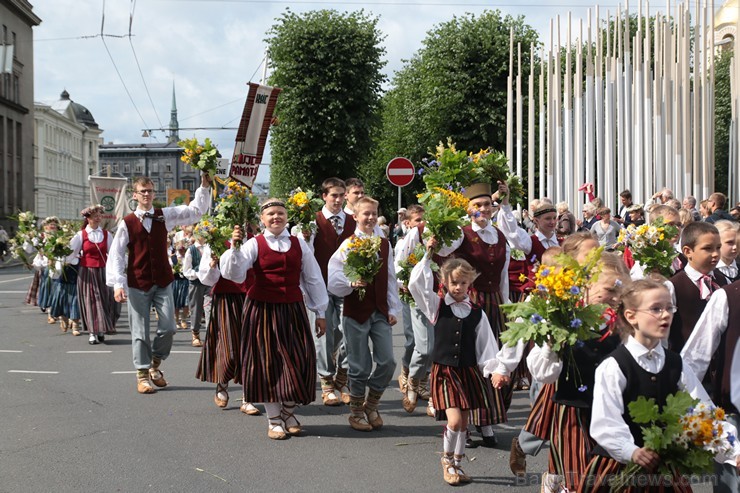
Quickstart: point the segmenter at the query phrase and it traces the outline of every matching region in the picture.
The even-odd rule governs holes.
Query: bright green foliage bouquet
[[[259,224],[259,203],[257,197],[253,195],[247,187],[234,180],[229,180],[221,194],[219,194],[219,201],[214,209],[214,222],[220,225],[229,225],[232,231],[235,225],[239,225],[243,228],[248,224]],[[236,248],[240,248],[240,243],[234,243]]]
[[[451,190],[436,187],[422,194],[418,195],[419,203],[424,206],[426,227],[437,240],[440,247],[450,244],[461,236],[460,228],[470,223],[467,207],[470,201],[459,193]]]
[[[408,289],[408,285],[410,280],[410,274],[413,269],[422,259],[426,251],[424,244],[419,244],[409,256],[399,262],[400,271],[397,272],[397,279],[402,282],[403,289],[399,290],[399,294],[401,301],[413,306],[415,302]],[[439,267],[435,262],[431,262],[431,267],[433,271],[438,272]]]
[[[509,346],[514,346],[519,340],[531,341],[540,346],[550,344],[553,351],[562,356],[568,356],[572,347],[584,341],[597,337],[599,328],[605,321],[603,317],[608,305],[600,304],[590,305],[586,304],[588,289],[598,276],[598,264],[603,247],[590,252],[585,265],[581,265],[570,256],[563,254],[556,256],[557,266],[541,265],[535,273],[533,281],[536,287],[526,301],[500,306],[508,316],[507,330],[501,333],[501,340]]]
[[[495,186],[498,182],[506,183],[509,189],[509,200],[512,207],[522,202],[525,194],[523,186],[519,177],[511,173],[508,166],[508,160],[504,153],[492,150],[490,149],[481,150],[476,154],[470,153],[469,158],[476,169],[480,169],[485,180]]]
[[[353,235],[345,247],[346,251],[346,260],[343,268],[343,272],[350,282],[363,281],[367,283],[371,283],[382,267],[382,262],[379,255],[381,243],[381,238],[377,236],[359,237]],[[362,287],[357,289],[360,301],[364,299],[366,292],[366,288]]]
[[[481,181],[483,174],[483,168],[473,163],[466,152],[457,150],[454,144],[449,137],[446,147],[441,141],[436,148],[436,152],[432,154],[432,160],[423,159],[418,173],[423,175],[423,179],[428,190],[439,188],[450,190],[464,190],[464,186]]]
[[[231,239],[235,223],[229,218],[220,214],[211,215],[207,214],[201,217],[201,219],[194,229],[193,234],[203,238],[210,248],[212,255],[219,257],[227,250],[227,244]]]
[[[629,413],[635,423],[641,424],[644,447],[657,453],[660,457],[660,463],[654,474],[671,477],[680,474],[712,474],[714,458],[719,452],[729,456],[737,438],[726,430],[724,409],[701,403],[683,390],[667,397],[666,404],[661,410],[654,400],[641,396],[635,401],[628,404]],[[621,473],[610,481],[611,491],[617,493],[624,491],[631,486],[641,469],[639,465],[631,462]]]
[[[622,251],[629,248],[635,261],[639,262],[644,268],[646,272],[657,272],[666,277],[672,276],[672,262],[677,257],[678,253],[670,241],[678,235],[678,229],[674,226],[665,224],[663,218],[659,217],[650,224],[645,224],[638,226],[631,224],[626,228],[621,229],[618,238],[617,248]]]
[[[324,204],[323,200],[315,195],[311,190],[304,191],[299,187],[290,192],[288,199],[286,201],[286,205],[289,222],[299,227],[304,234],[308,234],[315,233],[316,229],[315,218],[317,212],[321,210]]]
[[[53,231],[45,233],[43,243],[41,249],[44,256],[50,260],[54,259],[59,260],[63,260],[73,252],[70,245],[72,239],[79,229],[79,223],[71,222],[62,222],[59,228]]]
[[[179,141],[178,145],[184,148],[183,154],[181,157],[181,161],[209,176],[212,179],[216,175],[218,163],[218,159],[221,155],[210,139],[206,138],[203,144],[200,144],[196,138]]]
[[[21,261],[26,268],[32,269],[32,262],[24,248],[26,243],[35,247],[39,244],[39,232],[36,225],[37,219],[33,212],[27,211],[25,212],[19,212],[17,216],[11,218],[18,222],[18,229],[14,237],[10,241],[9,247],[12,257]]]

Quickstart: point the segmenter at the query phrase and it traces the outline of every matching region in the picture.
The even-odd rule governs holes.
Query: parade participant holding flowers
[[[247,294],[242,320],[242,382],[247,402],[264,403],[268,419],[268,438],[282,440],[301,433],[302,428],[294,414],[296,405],[311,403],[315,398],[316,370],[316,354],[306,309],[316,312],[316,332],[318,337],[325,333],[325,313],[328,303],[326,288],[319,267],[310,248],[302,238],[291,236],[287,228],[287,213],[285,203],[273,197],[262,204],[260,218],[265,227],[265,232],[248,240],[237,249],[233,245],[241,243],[244,237],[242,227],[236,225],[232,236],[232,247],[223,254],[220,260],[220,270],[223,277],[237,283],[244,282],[249,269],[254,269],[255,279]]]

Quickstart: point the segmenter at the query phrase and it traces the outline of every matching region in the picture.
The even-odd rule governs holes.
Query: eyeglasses
[[[659,317],[662,316],[663,312],[667,312],[674,315],[677,311],[677,306],[671,305],[665,307],[651,307],[646,309],[636,310],[634,311],[638,312],[642,312],[647,313],[655,317]]]
[[[143,189],[145,190],[140,190],[135,193],[137,193],[141,195],[151,194],[155,193],[153,189]]]

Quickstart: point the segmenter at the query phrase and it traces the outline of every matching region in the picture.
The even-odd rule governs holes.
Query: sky
[[[422,45],[422,41],[434,26],[468,12],[478,14],[488,9],[499,9],[504,15],[521,16],[549,42],[549,19],[572,12],[575,27],[577,20],[586,16],[588,8],[599,3],[602,13],[607,9],[615,10],[619,1],[549,0],[382,0],[334,2],[327,0],[292,2],[267,0],[42,0],[30,0],[42,23],[34,29],[35,101],[51,105],[65,88],[72,100],[87,107],[103,131],[104,143],[166,143],[166,132],[153,131],[150,138],[142,137],[142,130],[167,127],[169,123],[173,83],[175,87],[181,138],[211,138],[224,156],[231,157],[236,130],[184,130],[199,127],[237,127],[243,108],[249,81],[259,82],[262,75],[266,33],[287,8],[296,13],[320,9],[352,11],[361,9],[379,18],[378,28],[385,37],[385,75],[390,79]],[[268,167],[262,167],[257,182],[269,181]],[[269,149],[263,161],[269,163]]]

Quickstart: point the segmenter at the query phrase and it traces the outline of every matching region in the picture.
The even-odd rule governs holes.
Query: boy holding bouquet
[[[391,326],[396,324],[401,307],[397,289],[392,250],[389,241],[374,234],[378,215],[378,202],[368,197],[361,197],[354,205],[355,232],[353,236],[345,240],[329,260],[328,271],[328,289],[331,294],[344,298],[343,316],[342,321],[347,351],[350,398],[350,410],[349,425],[357,431],[370,431],[382,428],[383,422],[378,412],[379,401],[395,370]],[[373,348],[372,354],[368,343],[371,339]]]

